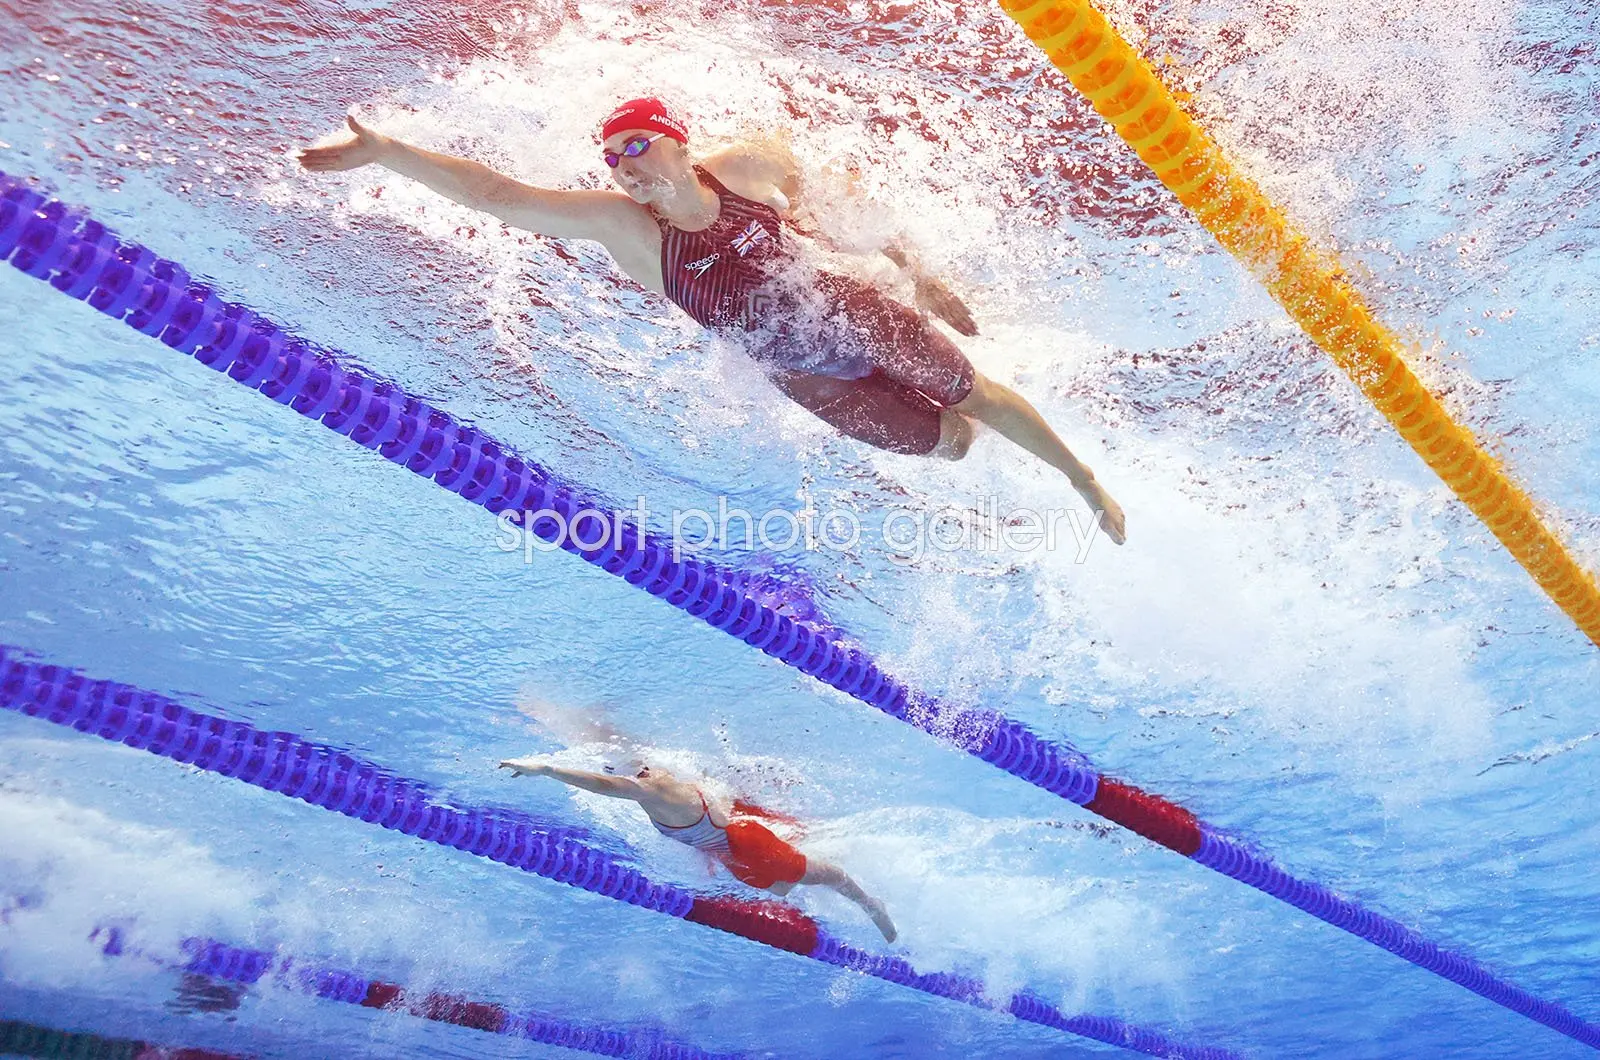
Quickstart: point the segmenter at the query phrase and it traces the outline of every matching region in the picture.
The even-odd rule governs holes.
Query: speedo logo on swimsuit
[[[758,243],[770,237],[768,230],[756,220],[752,220],[730,244],[741,258]]]
[[[716,252],[706,257],[690,263],[686,263],[684,267],[688,270],[693,271],[697,277],[702,275],[720,258],[720,252]]]

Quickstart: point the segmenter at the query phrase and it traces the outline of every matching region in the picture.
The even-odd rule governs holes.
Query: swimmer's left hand
[[[933,313],[945,321],[959,333],[966,336],[975,336],[979,331],[968,307],[940,281],[932,277],[924,275],[917,278],[915,286],[915,304]]]

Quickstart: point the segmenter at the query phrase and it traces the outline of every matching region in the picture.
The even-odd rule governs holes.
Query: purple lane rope
[[[675,886],[656,883],[604,852],[582,843],[571,829],[548,827],[524,815],[446,805],[433,798],[425,785],[387,773],[374,764],[287,732],[265,732],[248,724],[195,711],[161,695],[114,682],[92,679],[65,668],[26,662],[17,648],[0,645],[0,707],[226,776],[407,835],[466,852],[608,897],[941,997],[1154,1056],[1203,1060],[1229,1060],[1237,1055],[1224,1049],[1183,1044],[1154,1031],[1102,1016],[1069,1016],[1035,996],[1020,993],[999,1003],[988,999],[981,981],[945,973],[919,973],[904,959],[867,953],[831,937],[811,918],[784,903],[692,894]]]
[[[672,543],[633,525],[588,543],[557,531],[592,506],[581,491],[422,399],[313,349],[245,306],[223,301],[210,286],[192,282],[184,267],[116,236],[98,222],[0,172],[0,254],[20,270],[177,350],[494,513],[511,512],[526,530],[842,692],[965,750],[1000,769],[1070,801],[1588,1046],[1600,1049],[1600,1029],[1553,1002],[1545,1001],[1498,977],[1470,958],[1445,950],[1402,924],[1340,896],[1321,884],[1300,879],[1170,801],[1099,773],[1075,749],[1046,740],[998,712],[950,707],[885,673],[863,650],[792,618],[752,595],[748,576],[693,556],[674,557]]]
[[[424,1019],[600,1055],[641,1060],[741,1060],[745,1054],[715,1053],[669,1039],[659,1031],[611,1028],[540,1013],[516,1012],[497,1004],[437,990],[418,991],[339,968],[315,965],[267,951],[239,947],[213,939],[192,938],[185,941],[185,972],[252,986],[271,973],[276,983],[324,999],[383,1011],[402,1012]]]

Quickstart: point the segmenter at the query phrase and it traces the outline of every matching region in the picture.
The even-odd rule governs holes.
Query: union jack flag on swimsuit
[[[719,200],[718,216],[708,228],[691,232],[676,228],[657,213],[655,218],[662,231],[662,273],[665,295],[705,327],[751,327],[765,316],[768,306],[763,304],[761,289],[786,260],[782,222],[771,206],[743,198],[725,188],[708,170],[698,166],[694,169],[702,184],[717,193]]]
[[[751,220],[747,226],[731,241],[731,245],[741,258],[759,242],[769,237],[768,230],[757,220]]]

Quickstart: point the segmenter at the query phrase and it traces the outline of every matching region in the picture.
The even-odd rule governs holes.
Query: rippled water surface
[[[1600,1020],[1598,654],[1249,277],[1182,210],[994,5],[951,2],[425,4],[133,2],[113,6],[0,0],[0,170],[26,176],[306,337],[335,347],[605,496],[653,508],[851,508],[870,528],[852,548],[735,560],[796,584],[906,681],[965,705],[995,707],[1269,851],[1281,861],[1591,1020]],[[531,698],[592,712],[666,754],[811,822],[809,849],[844,865],[890,904],[912,962],[1257,1057],[1578,1057],[1583,1047],[900,725],[566,556],[505,553],[492,517],[8,268],[0,280],[0,643],[205,710],[339,746],[472,805],[504,805],[575,826],[653,877],[701,890],[723,886],[628,807],[493,771],[500,757],[563,749],[516,708]],[[0,717],[0,1019],[262,1057],[575,1055],[264,986],[213,1004],[156,960],[104,957],[91,934],[115,924],[136,949],[169,960],[196,934],[605,1026],[654,1029],[708,1049],[787,1057],[1072,1057],[1113,1051],[641,911],[8,712]],[[1600,93],[1594,9],[1575,1],[1128,0],[1107,9],[1247,171],[1306,229],[1333,247],[1423,376],[1523,482],[1589,569],[1600,569],[1600,200]],[[869,531],[882,513],[1069,508],[1068,486],[992,436],[955,466],[873,452],[828,433],[662,302],[619,279],[598,247],[515,234],[385,172],[303,176],[292,149],[336,132],[349,106],[389,133],[551,186],[602,186],[591,126],[617,100],[645,90],[679,100],[701,143],[787,125],[807,166],[857,167],[875,207],[831,206],[845,234],[902,229],[973,307],[982,333],[965,345],[978,367],[1032,398],[1128,510],[1127,547],[938,550],[902,563]],[[849,941],[875,949],[871,927],[833,895],[800,893],[799,904]],[[601,750],[580,743],[562,760],[596,768]]]

